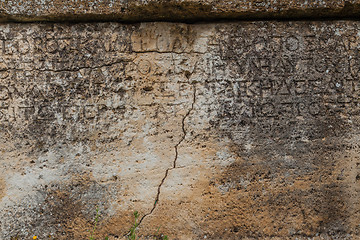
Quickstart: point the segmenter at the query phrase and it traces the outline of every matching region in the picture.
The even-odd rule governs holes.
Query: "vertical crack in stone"
[[[140,220],[138,226],[140,225],[145,218],[146,217],[152,214],[156,207],[159,201],[161,190],[161,188],[166,179],[168,175],[169,171],[175,169],[177,166],[178,152],[178,148],[180,144],[184,141],[187,133],[185,126],[185,120],[187,119],[194,107],[196,99],[196,85],[192,83],[193,93],[193,97],[191,107],[184,116],[182,120],[182,130],[183,134],[181,138],[174,148],[175,150],[175,157],[173,162],[173,166],[170,168],[166,169],[165,174],[160,183],[158,186],[157,193],[154,203],[154,204],[150,212],[144,215]]]

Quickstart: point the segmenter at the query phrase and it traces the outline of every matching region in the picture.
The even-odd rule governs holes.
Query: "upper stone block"
[[[237,19],[242,20],[270,19],[339,18],[356,18],[360,16],[360,0],[259,0],[151,0],[0,0],[0,21],[4,22],[13,21],[23,22],[36,21],[119,21],[126,22],[149,21],[183,21],[187,22],[207,20]]]

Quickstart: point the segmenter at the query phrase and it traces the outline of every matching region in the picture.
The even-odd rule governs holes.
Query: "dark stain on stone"
[[[12,237],[17,237],[21,239],[29,238],[35,235],[41,238],[47,239],[48,237],[59,239],[87,239],[90,233],[89,232],[93,227],[97,208],[100,209],[101,218],[99,224],[106,219],[107,209],[111,200],[111,186],[99,184],[93,181],[78,181],[76,180],[70,183],[65,183],[59,184],[55,183],[39,188],[36,198],[40,200],[38,205],[30,208],[24,209],[23,215],[28,217],[28,222],[21,222],[21,228],[18,226],[14,231],[22,229],[22,232],[14,233]],[[98,229],[95,236],[99,236],[106,233]]]

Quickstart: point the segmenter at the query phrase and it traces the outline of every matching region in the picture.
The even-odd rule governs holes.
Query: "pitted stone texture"
[[[0,20],[3,21],[113,21],[122,21],[126,22],[143,21],[207,21],[219,19],[252,19],[327,18],[335,18],[358,17],[360,12],[360,0],[324,0],[320,1],[316,0],[271,0],[267,1],[249,0],[225,0],[221,1],[215,0],[134,0],[23,0],[0,0]]]
[[[173,239],[308,239],[359,239],[360,199],[360,153],[359,149],[360,117],[360,57],[360,24],[355,21],[332,21],[328,22],[250,22],[211,24],[149,23],[126,25],[114,23],[78,24],[5,24],[0,26],[0,216],[1,239],[27,239],[34,235],[44,239],[87,239],[98,207],[101,215],[96,232],[96,238],[124,239],[133,222],[132,212],[138,210],[143,218],[137,233],[144,238],[162,233]]]

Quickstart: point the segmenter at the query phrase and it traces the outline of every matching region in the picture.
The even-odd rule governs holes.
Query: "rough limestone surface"
[[[245,20],[254,19],[265,19],[274,18],[278,19],[315,18],[359,18],[360,14],[360,0],[269,0],[265,1],[261,0],[0,0],[0,21],[70,21],[126,21],[185,21],[189,22],[198,21],[205,21],[221,19],[241,19]]]
[[[165,235],[172,239],[360,239],[360,23],[356,21],[303,22],[299,21],[260,21],[202,24],[154,23],[129,24],[109,23],[66,24],[0,24],[0,239],[29,239],[35,235],[40,239],[88,239],[94,228],[97,208],[100,216],[94,235],[97,239],[125,239],[134,221],[133,211],[138,211],[140,215],[137,233],[142,239]]]

